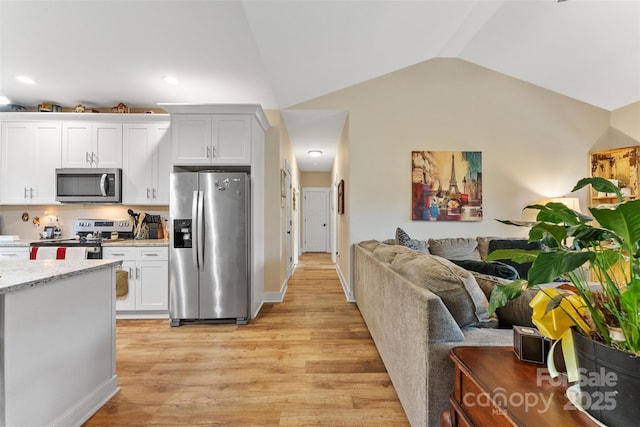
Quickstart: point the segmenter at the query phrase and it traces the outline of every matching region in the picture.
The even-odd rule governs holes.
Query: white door
[[[303,191],[303,210],[304,232],[304,250],[307,252],[329,252],[329,196],[330,192],[329,188],[305,188]]]

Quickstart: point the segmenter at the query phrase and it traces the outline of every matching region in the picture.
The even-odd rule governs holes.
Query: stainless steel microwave
[[[122,199],[122,170],[119,168],[60,168],[56,170],[56,200],[65,203],[121,203]]]

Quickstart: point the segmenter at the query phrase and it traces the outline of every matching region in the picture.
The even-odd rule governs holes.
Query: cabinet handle
[[[92,152],[91,155],[91,161],[93,164],[94,162],[97,167],[98,163],[98,157],[96,153]]]
[[[133,272],[131,267],[128,268],[129,272],[129,279],[133,279]]]
[[[33,199],[34,195],[33,197],[33,190],[34,192],[33,188],[30,187],[29,190],[29,198],[32,199]]]
[[[0,253],[0,257],[4,258],[5,257],[14,257],[18,255],[15,253],[2,253],[1,255]]]
[[[156,253],[144,253],[143,256],[148,256],[155,257],[160,256]]]
[[[155,199],[156,199],[156,190],[154,187],[152,190],[152,198]]]
[[[214,147],[216,146],[212,147],[212,157],[215,158],[216,156],[216,147]]]
[[[28,197],[28,188],[26,187],[24,187],[24,199],[27,199]]]
[[[136,279],[139,279],[140,277],[140,270],[137,266],[136,268]]]
[[[150,189],[148,186],[146,189],[146,198],[149,199],[150,197]]]
[[[206,148],[206,158],[211,158],[211,149],[208,145]]]
[[[84,153],[86,154],[85,159],[86,163],[91,164],[92,160],[92,158],[90,158],[89,152]]]
[[[112,253],[108,256],[123,256],[124,258],[124,253]]]

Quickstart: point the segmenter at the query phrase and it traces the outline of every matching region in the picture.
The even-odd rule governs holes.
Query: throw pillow
[[[497,327],[497,317],[487,317],[488,300],[471,273],[443,258],[413,251],[409,253],[399,253],[391,263],[391,268],[416,285],[428,289],[440,298],[459,326]]]
[[[538,250],[544,249],[541,242],[530,242],[526,239],[494,239],[489,242],[489,254],[498,249],[515,249]],[[527,279],[528,277],[528,272],[532,264],[531,262],[527,263],[518,263],[509,259],[500,259],[499,261],[512,266],[518,271],[520,278]]]
[[[538,291],[537,289],[526,289],[522,295],[515,299],[510,301],[504,306],[497,309],[496,313],[499,320],[499,328],[510,328],[515,325],[520,326],[524,326],[535,327],[531,320],[532,310],[528,303],[534,298]],[[489,300],[494,287],[499,283],[503,284],[510,283],[510,281],[475,272],[473,274],[478,284],[484,293],[487,299]]]
[[[427,253],[429,253],[428,245],[427,242],[413,239],[402,229],[398,227],[396,230],[395,240],[395,244],[405,246],[411,249],[416,250]]]
[[[515,280],[519,278],[519,275],[517,271],[514,267],[504,263],[495,261],[496,262],[488,262],[472,260],[450,260],[454,263],[467,270],[481,273],[497,277],[511,280]]]
[[[442,239],[429,239],[428,242],[430,253],[436,255],[440,256],[449,260],[481,260],[478,248],[478,241],[474,238],[444,238]]]

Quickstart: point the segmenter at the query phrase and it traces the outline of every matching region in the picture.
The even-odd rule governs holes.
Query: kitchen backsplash
[[[168,218],[169,214],[168,207],[158,206],[101,205],[65,205],[43,206],[30,205],[20,206],[6,206],[0,206],[0,235],[18,235],[22,239],[38,239],[41,231],[48,225],[58,225],[61,229],[63,238],[74,237],[74,223],[76,219],[90,218],[97,219],[132,219],[126,211],[131,208],[136,214],[142,212],[161,216],[163,220]]]

